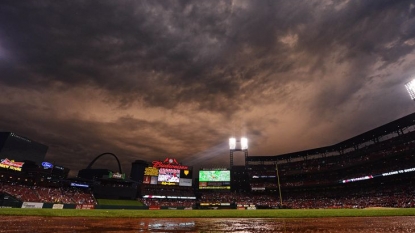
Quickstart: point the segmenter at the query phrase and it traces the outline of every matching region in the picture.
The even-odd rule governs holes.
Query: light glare
[[[236,139],[234,138],[230,138],[229,141],[229,146],[230,150],[235,150],[236,146]]]
[[[415,80],[413,80],[405,84],[405,86],[410,96],[411,100],[415,100]]]
[[[243,150],[247,150],[248,148],[248,139],[244,137],[242,138],[241,139],[241,149]]]

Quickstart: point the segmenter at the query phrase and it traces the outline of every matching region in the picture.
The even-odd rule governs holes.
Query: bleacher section
[[[19,184],[14,184],[0,183],[0,192],[6,193],[24,202],[36,202],[49,203],[72,204],[97,204],[91,192],[83,190],[77,188],[67,187],[51,187],[31,186]]]
[[[281,189],[283,200],[283,205],[292,208],[361,208],[378,206],[383,207],[413,207],[415,202],[413,189],[415,173],[415,148],[414,113],[408,116],[355,137],[330,147],[320,148],[277,156],[254,158],[249,158],[247,169],[250,179],[251,192],[266,195],[273,194],[278,197]],[[278,177],[280,182],[278,186]]]

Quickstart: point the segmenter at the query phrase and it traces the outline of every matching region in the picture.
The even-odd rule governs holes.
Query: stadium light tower
[[[230,157],[230,168],[234,167],[233,166],[233,153],[236,151],[240,151],[244,152],[245,156],[245,167],[248,155],[248,139],[244,137],[243,136],[240,140],[236,140],[236,138],[232,137],[229,139]],[[236,142],[240,142],[240,148],[237,148],[236,144],[238,143]]]
[[[230,138],[229,140],[229,144],[230,150],[235,150],[236,148],[236,139],[234,138]]]
[[[410,81],[405,84],[405,86],[410,96],[411,100],[415,100],[415,79],[414,79]]]

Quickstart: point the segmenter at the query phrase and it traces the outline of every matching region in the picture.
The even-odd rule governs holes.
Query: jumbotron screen
[[[228,170],[200,170],[199,173],[199,189],[230,189],[230,171]]]
[[[170,182],[179,183],[180,175],[180,170],[178,169],[161,168],[159,169],[158,182]]]
[[[192,170],[186,169],[164,168],[146,167],[148,168],[145,168],[143,180],[143,184],[151,184],[155,185],[159,184],[164,185],[171,185],[188,186],[192,186]]]
[[[202,182],[206,181],[207,182],[217,182],[221,181],[230,182],[230,171],[228,170],[200,170],[199,173],[199,181]]]

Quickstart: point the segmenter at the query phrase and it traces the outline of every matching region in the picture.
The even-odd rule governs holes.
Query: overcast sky
[[[340,1],[336,0],[226,1],[74,1],[22,1],[8,0],[0,2],[0,131],[10,131],[49,146],[45,160],[73,169],[72,174],[85,167],[101,153],[111,152],[117,155],[127,176],[134,160],[164,160],[167,156],[189,166],[229,167],[228,137],[249,137],[249,155],[275,155],[332,145],[414,112],[415,104],[409,97],[403,85],[415,76],[415,0],[364,0]],[[92,167],[118,170],[115,158],[102,156]],[[243,165],[243,154],[235,153],[234,165]]]

